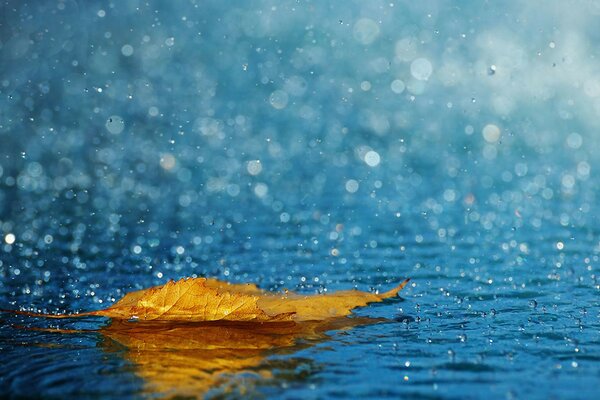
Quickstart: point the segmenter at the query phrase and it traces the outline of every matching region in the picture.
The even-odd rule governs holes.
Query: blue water
[[[208,397],[331,398],[548,399],[596,398],[600,395],[599,204],[600,99],[598,6],[594,3],[478,2],[254,2],[65,1],[28,2],[8,0],[0,6],[0,308],[66,313],[107,307],[128,292],[188,276],[207,276],[233,282],[253,282],[270,291],[289,289],[309,294],[354,288],[367,291],[387,290],[408,276],[411,281],[398,298],[355,311],[356,320],[338,321],[317,334],[255,332],[244,327],[222,327],[217,336],[207,327],[158,327],[128,335],[103,318],[57,321],[0,313],[0,393],[1,397],[113,398]],[[168,342],[163,334],[191,339]]]

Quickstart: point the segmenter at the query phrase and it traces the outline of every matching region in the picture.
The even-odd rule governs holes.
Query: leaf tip
[[[396,287],[380,295],[380,298],[385,299],[391,298],[395,296],[407,285],[411,278],[407,278],[401,283]]]

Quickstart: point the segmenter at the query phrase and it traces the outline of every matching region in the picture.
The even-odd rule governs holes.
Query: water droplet
[[[13,233],[9,233],[5,235],[4,240],[6,244],[11,245],[15,242],[16,238],[14,234]]]
[[[148,114],[153,117],[154,117],[158,116],[160,111],[159,110],[156,106],[150,106],[148,110]]]
[[[500,139],[501,133],[500,128],[496,125],[492,124],[488,124],[483,128],[482,133],[483,136],[485,140],[489,143],[495,143]]]
[[[447,353],[451,360],[454,361],[455,357],[455,353],[452,349],[448,349]]]
[[[402,94],[400,93],[404,92],[406,86],[402,80],[397,79],[393,81],[392,82],[390,86],[392,91],[397,94]]]
[[[410,68],[411,74],[415,79],[424,81],[428,80],[432,73],[433,69],[432,65],[430,61],[424,58],[416,58],[411,64]]]
[[[288,103],[289,99],[288,95],[285,91],[281,90],[275,90],[270,96],[270,103],[273,108],[278,109],[282,109],[286,107]]]
[[[380,31],[379,25],[373,20],[369,18],[361,18],[354,24],[353,31],[353,35],[355,40],[364,45],[368,45],[372,43],[379,35]]]
[[[364,159],[365,163],[369,166],[371,167],[375,167],[380,164],[381,159],[379,154],[375,151],[371,150],[365,154]]]
[[[112,116],[107,119],[105,126],[108,131],[113,134],[120,134],[124,129],[124,121],[121,117],[117,115]]]
[[[258,175],[262,172],[263,168],[260,160],[249,160],[247,164],[247,170],[249,174],[254,176]]]
[[[134,47],[128,44],[126,44],[122,46],[121,51],[122,55],[126,57],[133,55],[134,51]]]
[[[529,306],[534,309],[537,308],[538,304],[536,300],[530,300],[529,302]]]

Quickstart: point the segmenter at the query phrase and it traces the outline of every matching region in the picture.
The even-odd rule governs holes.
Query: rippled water
[[[600,107],[597,7],[594,2],[547,7],[534,2],[474,3],[466,9],[432,2],[281,3],[161,2],[4,2],[0,8],[0,309],[71,312],[104,308],[130,291],[189,276],[207,276],[233,282],[253,282],[270,291],[289,289],[309,294],[354,288],[367,291],[387,290],[409,276],[412,280],[398,298],[356,310],[353,318],[274,329],[241,325],[152,325],[116,323],[100,318],[58,321],[0,313],[0,397],[137,398],[175,396],[301,398],[597,398],[600,394],[600,285],[598,274],[600,247],[597,112]]]
[[[317,290],[388,288],[403,276],[411,276],[413,284],[402,293],[403,298],[361,309],[356,315],[383,319],[387,321],[327,332],[326,336],[308,339],[300,335],[269,349],[260,350],[260,340],[250,335],[245,341],[257,344],[259,350],[210,355],[191,344],[191,350],[174,350],[152,335],[139,338],[146,347],[99,332],[64,334],[19,329],[14,326],[98,329],[108,324],[99,319],[59,323],[2,315],[2,385],[4,393],[27,396],[36,393],[51,396],[84,396],[130,397],[154,391],[188,390],[182,378],[172,387],[155,383],[152,373],[165,374],[143,366],[154,361],[173,374],[172,362],[157,354],[182,351],[180,362],[187,366],[183,376],[198,381],[196,389],[203,390],[207,379],[214,384],[207,393],[260,394],[285,398],[310,397],[409,397],[473,398],[488,394],[498,397],[592,398],[599,392],[595,384],[600,373],[598,282],[588,266],[596,261],[594,234],[584,229],[567,229],[555,226],[543,231],[506,229],[493,236],[503,238],[497,243],[482,235],[479,227],[457,221],[455,235],[442,237],[419,225],[429,223],[426,214],[417,217],[346,219],[346,231],[358,227],[374,231],[368,235],[346,236],[339,243],[339,257],[326,255],[331,246],[326,237],[334,230],[335,222],[325,224],[312,216],[299,227],[283,228],[273,221],[247,224],[252,246],[246,249],[226,243],[210,246],[219,265],[230,267],[229,274],[222,272],[220,277],[234,281],[253,281],[270,288],[293,287],[310,294]],[[99,300],[112,298],[133,285],[145,286],[164,281],[166,276],[217,275],[217,271],[175,260],[160,265],[164,275],[160,280],[146,267],[135,268],[136,260],[125,257],[110,270],[106,265],[115,259],[100,253],[85,259],[90,263],[81,273],[74,266],[36,286],[34,267],[5,282],[4,292],[13,307],[30,304],[50,310],[99,308]],[[226,374],[220,380],[210,376],[216,370]],[[191,247],[189,252],[202,254],[204,247]],[[303,238],[302,227],[310,226],[312,232]],[[556,246],[563,239],[565,248],[558,250]],[[83,293],[78,299],[73,294],[77,289]],[[15,264],[25,257],[14,257]]]

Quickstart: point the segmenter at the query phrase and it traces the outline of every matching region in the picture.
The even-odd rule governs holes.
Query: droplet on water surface
[[[111,115],[107,120],[105,126],[108,131],[113,134],[119,134],[123,131],[125,126],[124,121],[120,116],[116,115]]]
[[[536,300],[530,300],[529,303],[529,307],[536,309],[538,304]]]

